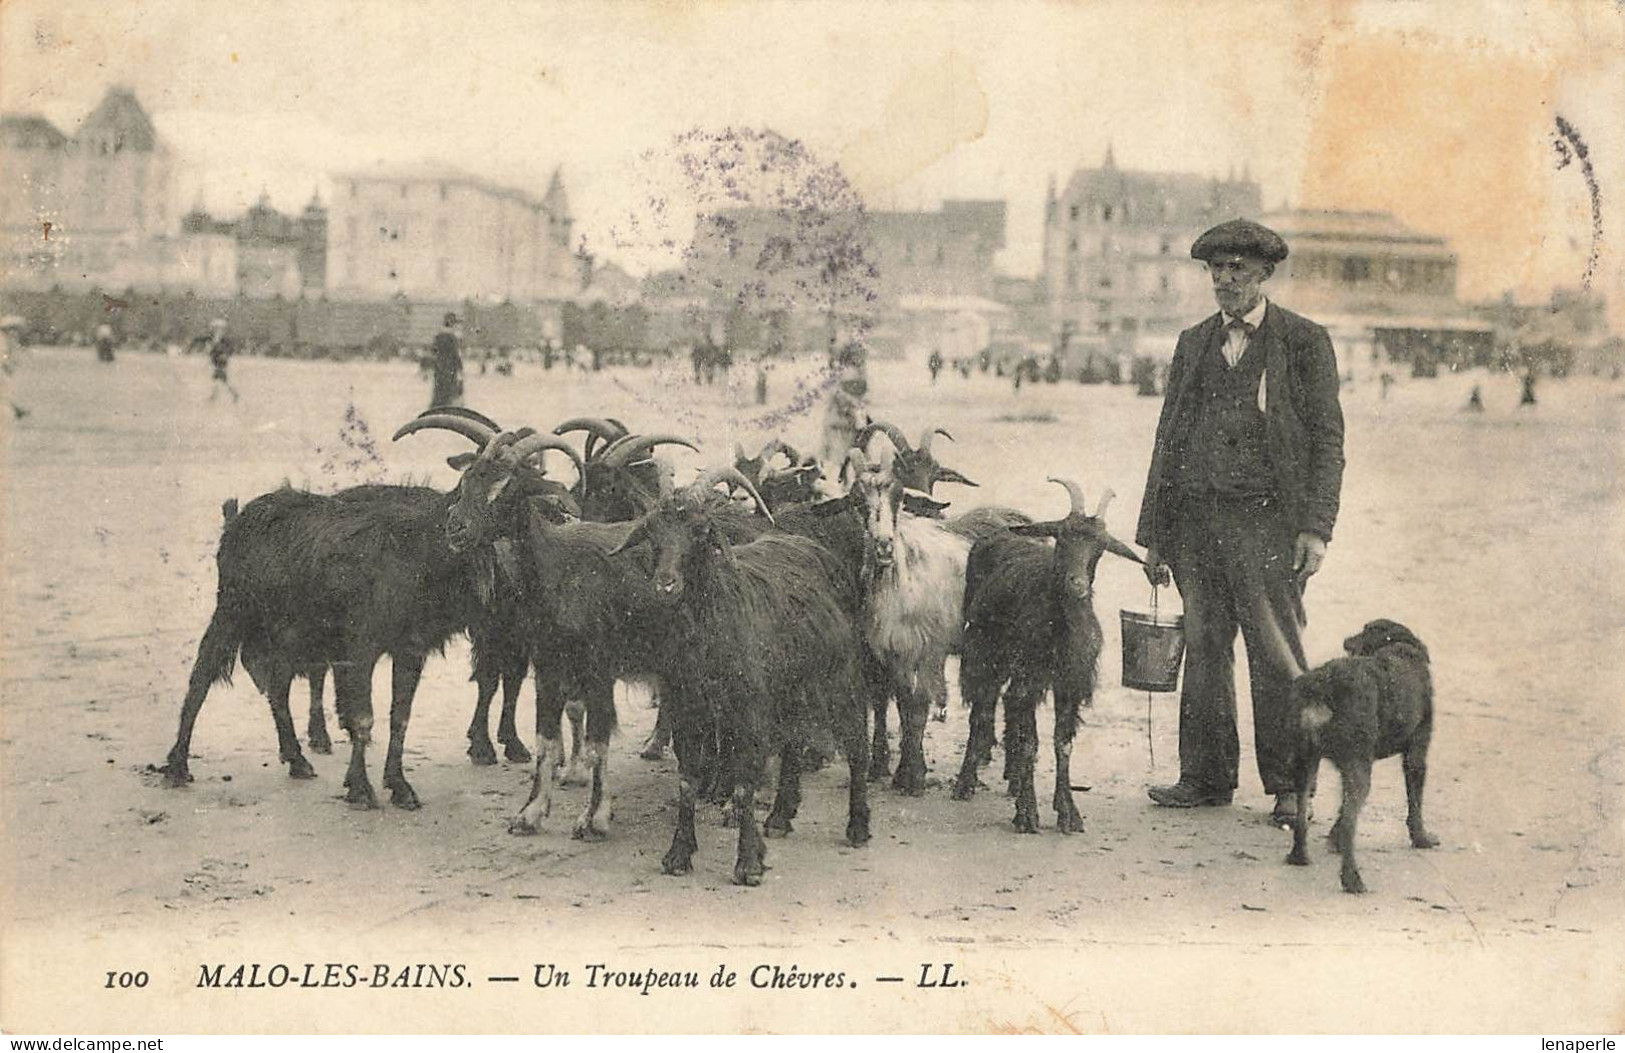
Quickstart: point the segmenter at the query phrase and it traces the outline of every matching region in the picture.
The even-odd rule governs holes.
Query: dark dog
[[[1298,812],[1293,825],[1293,846],[1288,863],[1308,866],[1307,839],[1309,802],[1321,758],[1331,759],[1341,775],[1343,797],[1339,816],[1330,834],[1331,849],[1342,854],[1341,883],[1347,893],[1367,891],[1356,864],[1354,842],[1359,813],[1368,795],[1373,761],[1402,753],[1408,806],[1407,823],[1413,847],[1432,848],[1440,842],[1425,830],[1422,807],[1427,755],[1433,724],[1432,684],[1427,649],[1408,628],[1393,621],[1375,620],[1343,643],[1349,657],[1332,660],[1296,679],[1293,692],[1300,707],[1300,735],[1295,771]]]

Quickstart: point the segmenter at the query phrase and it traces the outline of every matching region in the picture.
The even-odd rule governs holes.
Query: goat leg
[[[498,741],[504,746],[504,759],[513,764],[525,764],[531,760],[531,753],[524,745],[517,730],[516,721],[518,703],[529,663],[524,653],[518,653],[503,670],[501,677],[503,700],[498,731]]]
[[[801,798],[800,782],[801,760],[801,747],[793,742],[788,742],[780,749],[780,766],[778,784],[772,808],[765,824],[766,837],[786,836],[793,831],[793,819],[797,815]]]
[[[766,847],[755,817],[754,804],[756,791],[763,765],[759,756],[753,755],[738,767],[733,799],[739,825],[738,849],[733,876],[734,884],[745,886],[756,886],[760,884],[765,870]]]
[[[888,688],[875,695],[872,703],[873,723],[873,735],[870,750],[870,759],[867,777],[872,780],[881,780],[891,774],[891,760],[888,725],[888,710],[891,696]]]
[[[924,793],[926,769],[923,741],[931,701],[925,692],[912,685],[905,687],[899,686],[900,757],[893,781],[893,788],[909,796],[919,796]]]
[[[845,712],[838,715],[841,746],[846,755],[849,771],[849,803],[846,839],[849,846],[858,847],[868,843],[871,838],[870,820],[871,816],[867,795],[865,744],[868,710],[864,697],[860,695],[849,702]]]
[[[475,673],[477,688],[477,699],[475,709],[467,733],[469,744],[467,753],[473,763],[480,766],[491,766],[497,764],[497,757],[488,732],[490,706],[501,679],[500,674],[488,661],[480,660]]]
[[[1005,701],[1007,718],[1006,748],[1011,764],[1013,777],[1011,786],[1016,800],[1016,810],[1013,822],[1017,832],[1033,834],[1038,833],[1039,825],[1034,782],[1037,747],[1036,720],[1036,697],[1026,694],[1013,700],[1007,692]]]
[[[692,871],[692,857],[697,848],[697,838],[695,828],[695,814],[700,795],[701,768],[704,762],[701,753],[704,728],[694,728],[690,720],[674,720],[673,745],[679,762],[680,774],[677,816],[671,846],[662,861],[662,873],[669,875],[682,875]]]
[[[1054,717],[1054,749],[1056,768],[1053,801],[1058,831],[1064,834],[1081,833],[1084,828],[1072,794],[1070,779],[1070,765],[1080,706],[1080,700],[1069,692],[1059,691],[1055,694]]]
[[[279,742],[279,758],[289,765],[289,776],[296,779],[310,779],[316,777],[316,773],[303,754],[296,735],[290,708],[291,675],[284,675],[279,672],[276,681],[269,685],[268,699]]]
[[[530,794],[519,814],[509,824],[509,834],[530,835],[538,832],[540,820],[551,814],[553,785],[562,757],[562,743],[558,737],[563,707],[562,688],[556,677],[544,674],[538,666],[536,681],[535,753]]]
[[[583,767],[589,768],[594,762],[594,758],[584,752],[587,748],[584,743],[585,704],[580,700],[573,700],[566,704],[564,713],[570,727],[570,745],[568,762],[563,773],[559,779],[559,786],[570,786],[581,785],[587,782],[591,775],[583,775]]]
[[[587,741],[585,755],[590,771],[590,789],[588,802],[574,828],[572,836],[579,840],[603,840],[607,835],[605,828],[598,824],[597,817],[604,804],[608,793],[607,770],[610,736],[615,727],[614,680],[606,679],[595,685],[589,693],[589,705],[584,708],[573,704],[569,710],[574,733],[579,737],[584,723]],[[612,817],[612,806],[607,813]]]
[[[656,723],[640,752],[640,758],[650,761],[658,761],[664,758],[666,746],[671,742],[670,720],[667,707],[661,706],[657,708]]]
[[[995,713],[998,685],[986,683],[986,678],[970,675],[962,664],[961,687],[962,695],[970,704],[969,728],[963,761],[953,789],[953,799],[968,801],[983,784],[978,771],[990,755],[994,734]]]
[[[348,733],[351,745],[351,754],[344,783],[346,791],[345,800],[353,807],[370,810],[380,807],[366,767],[365,751],[371,740],[374,721],[371,696],[372,661],[346,662],[334,669],[335,707],[341,728]]]
[[[332,754],[332,743],[328,732],[323,705],[323,687],[327,671],[325,664],[313,666],[304,674],[309,684],[309,703],[307,733],[308,744],[312,751],[321,754]]]
[[[392,657],[392,698],[390,718],[390,739],[385,761],[384,784],[391,792],[391,801],[395,806],[408,810],[417,810],[420,806],[419,798],[405,777],[403,760],[405,740],[410,721],[413,701],[421,675],[424,659],[423,655],[395,653]]]
[[[606,793],[608,744],[592,741],[585,746],[586,762],[590,770],[590,786],[589,799],[573,829],[572,836],[575,840],[601,841],[607,837],[607,831],[597,823],[597,816],[604,802]]]

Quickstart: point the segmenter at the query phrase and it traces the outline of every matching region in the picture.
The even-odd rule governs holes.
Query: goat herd
[[[290,714],[290,687],[300,675],[310,682],[309,748],[330,753],[321,686],[331,670],[338,724],[351,738],[345,797],[355,806],[378,806],[365,755],[373,733],[372,672],[382,654],[392,657],[392,698],[383,783],[397,807],[418,807],[401,759],[415,691],[426,657],[461,632],[470,637],[478,695],[468,750],[475,763],[496,763],[488,728],[490,702],[503,689],[498,738],[511,762],[535,761],[530,795],[509,830],[535,833],[565,764],[563,720],[569,714],[575,755],[591,774],[589,799],[573,830],[579,839],[604,836],[607,744],[616,726],[615,681],[645,678],[658,684],[660,712],[652,752],[671,740],[681,772],[677,825],[662,870],[686,874],[696,849],[695,810],[701,796],[730,804],[739,833],[734,882],[759,884],[765,855],[753,800],[775,754],[780,764],[766,834],[789,834],[798,807],[800,773],[838,748],[850,767],[847,842],[859,846],[871,839],[867,781],[888,775],[903,794],[925,790],[924,729],[946,706],[945,658],[959,652],[962,695],[971,707],[970,732],[953,796],[970,797],[995,744],[995,704],[1003,688],[1005,769],[1019,831],[1036,832],[1037,704],[1053,691],[1056,827],[1066,833],[1082,829],[1070,787],[1070,754],[1080,706],[1090,703],[1102,637],[1091,603],[1095,567],[1104,552],[1140,559],[1104,527],[1108,490],[1089,514],[1081,487],[1061,478],[1072,508],[1066,518],[1042,523],[1010,508],[981,508],[950,519],[932,493],[936,483],[976,484],[935,459],[930,428],[915,445],[885,422],[864,428],[842,466],[824,466],[778,441],[676,488],[671,467],[652,453],[661,445],[696,446],[673,434],[634,434],[614,419],[573,418],[548,433],[506,429],[470,409],[435,408],[404,425],[394,438],[437,428],[467,437],[477,449],[448,459],[461,476],[451,493],[415,486],[364,485],[326,496],[287,488],[224,509],[216,607],[200,645],[164,774],[168,786],[188,784],[191,735],[209,686],[230,676],[238,658],[270,702],[282,758],[294,778],[312,777]],[[533,669],[537,709],[534,759],[517,735],[514,718],[521,683]],[[575,466],[569,487],[547,474],[546,451],[563,453]],[[896,699],[900,755],[893,773],[887,707]],[[567,436],[585,433],[580,452]]]

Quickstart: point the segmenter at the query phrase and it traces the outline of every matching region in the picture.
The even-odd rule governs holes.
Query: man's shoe
[[[1298,797],[1296,793],[1287,792],[1276,795],[1274,807],[1269,820],[1273,825],[1282,826],[1289,826],[1296,820],[1298,808]],[[1306,819],[1313,819],[1313,798],[1311,797],[1308,803]]]
[[[1160,806],[1179,808],[1188,808],[1229,805],[1232,800],[1232,791],[1227,789],[1210,789],[1183,781],[1171,785],[1150,787],[1147,792],[1151,800]]]

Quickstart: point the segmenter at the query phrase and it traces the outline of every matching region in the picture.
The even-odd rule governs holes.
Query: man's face
[[[1214,257],[1208,264],[1218,305],[1227,315],[1242,316],[1256,306],[1261,296],[1261,284],[1272,274],[1272,264],[1253,257],[1232,255]]]

